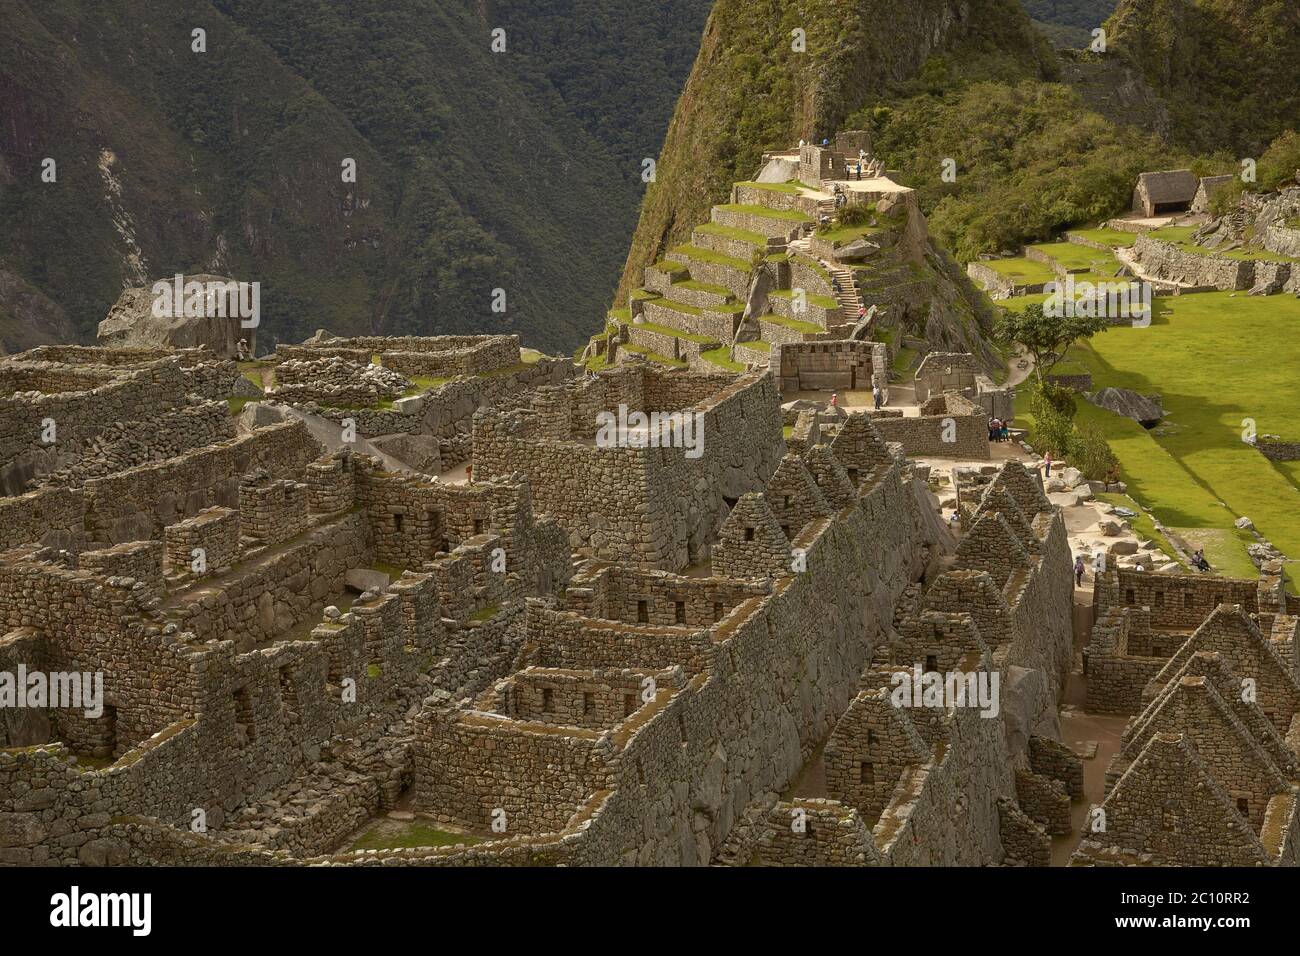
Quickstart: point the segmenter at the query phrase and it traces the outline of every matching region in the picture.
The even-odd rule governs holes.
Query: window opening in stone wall
[[[233,696],[235,708],[235,731],[237,743],[242,747],[256,739],[252,706],[247,687],[235,691]]]
[[[291,720],[298,716],[298,699],[295,687],[293,670],[291,666],[284,666],[279,669],[279,683],[281,695],[282,709]]]

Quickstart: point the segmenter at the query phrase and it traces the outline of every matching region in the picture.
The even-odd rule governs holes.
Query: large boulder
[[[1129,389],[1106,387],[1087,397],[1093,404],[1113,412],[1130,418],[1149,428],[1158,423],[1163,416],[1163,410],[1157,398],[1141,395]]]
[[[165,346],[181,348],[206,347],[221,358],[238,357],[237,343],[242,339],[247,342],[250,355],[255,352],[257,326],[245,327],[240,317],[238,293],[217,291],[219,283],[234,288],[236,280],[205,274],[181,276],[183,296],[180,305],[173,304],[174,280],[166,279],[152,285],[125,289],[99,325],[97,336],[99,345],[121,347]],[[192,300],[194,308],[185,308],[191,293],[184,288],[198,282],[204,289],[203,296]]]

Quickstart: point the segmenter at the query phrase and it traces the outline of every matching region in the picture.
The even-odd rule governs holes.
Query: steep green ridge
[[[6,5],[0,48],[0,235],[0,344],[23,348],[51,315],[66,314],[64,328],[48,336],[88,338],[124,286],[182,271],[223,273],[262,283],[262,344],[300,338],[323,326],[337,333],[515,331],[537,346],[568,351],[601,318],[613,288],[643,186],[635,153],[651,154],[695,46],[704,0],[674,0],[669,7],[682,23],[661,31],[655,70],[635,71],[626,43],[648,44],[649,12],[632,0],[603,0],[588,28],[601,30],[625,17],[640,28],[604,45],[536,32],[547,16],[542,2],[492,6],[472,0],[397,0],[359,5],[349,0],[123,0],[107,5],[89,0],[16,0]],[[566,43],[562,71],[585,79],[556,90],[557,72],[542,70],[548,42]],[[58,182],[40,183],[41,160],[58,160]],[[506,29],[507,53],[491,52],[491,29]],[[191,30],[207,30],[207,53],[191,52]],[[342,182],[342,159],[357,160],[357,183]],[[492,312],[493,289],[506,290],[506,314]],[[601,127],[599,116],[610,116],[622,138]],[[594,8],[574,2],[575,17]]]
[[[617,297],[620,301],[639,280],[641,270],[683,239],[714,203],[723,201],[732,182],[750,179],[758,168],[763,150],[789,147],[801,138],[820,138],[844,126],[843,121],[867,100],[912,77],[936,54],[951,54],[952,70],[962,77],[1006,79],[1053,76],[1055,62],[1046,44],[1014,0],[869,0],[849,4],[826,0],[717,0],[706,26],[698,57],[680,99],[660,157],[657,182],[648,189]],[[805,30],[806,53],[794,52],[792,30]]]
[[[1293,0],[1122,0],[1107,25],[1114,60],[1107,65],[1113,69],[1128,69],[1144,78],[1168,114],[1168,134],[1173,141],[1202,153],[1226,148],[1241,156],[1255,157],[1284,130],[1300,126],[1300,89],[1296,65],[1300,60],[1300,5]]]
[[[1078,93],[1064,85],[1026,80],[1014,85],[999,83],[949,84],[859,111],[848,124],[874,123],[876,153],[903,173],[903,181],[917,188],[933,235],[962,261],[1018,248],[1021,244],[1052,239],[1068,226],[1100,221],[1128,210],[1136,177],[1143,171],[1190,164],[1193,159],[1137,128],[1117,125],[1088,109]],[[956,181],[945,182],[942,175],[946,157],[956,161]],[[1230,166],[1231,157],[1223,157],[1214,172]]]

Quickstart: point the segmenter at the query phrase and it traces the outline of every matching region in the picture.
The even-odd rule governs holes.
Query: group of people
[[[1009,428],[1010,420],[1005,421],[995,418],[991,418],[988,425],[989,437],[989,442],[1004,442],[1010,440]]]
[[[1211,570],[1211,566],[1206,558],[1202,549],[1198,549],[1193,552],[1191,560],[1194,567],[1199,570],[1207,572]]]

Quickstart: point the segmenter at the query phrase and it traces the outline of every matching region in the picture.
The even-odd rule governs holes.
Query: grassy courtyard
[[[1115,386],[1162,395],[1166,417],[1154,431],[1080,401],[1078,421],[1098,421],[1120,461],[1130,493],[1169,527],[1195,545],[1206,547],[1207,557],[1225,573],[1254,576],[1244,545],[1254,539],[1232,527],[1237,516],[1249,516],[1262,534],[1291,559],[1300,559],[1300,463],[1273,464],[1241,439],[1250,418],[1259,434],[1300,434],[1300,335],[1300,300],[1287,296],[1256,297],[1227,293],[1208,293],[1157,299],[1155,318],[1149,328],[1114,327],[1071,352],[1068,360],[1092,371],[1094,387]]]

